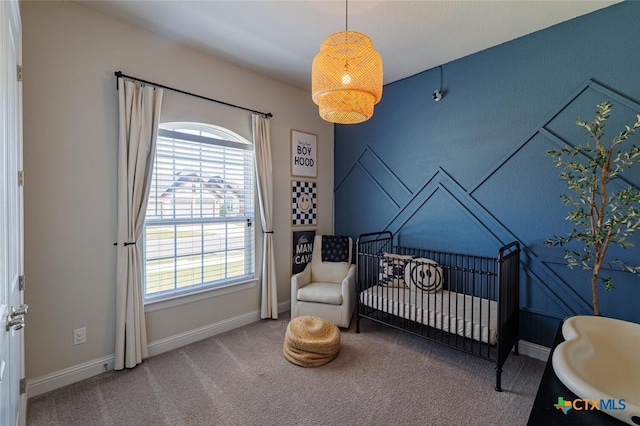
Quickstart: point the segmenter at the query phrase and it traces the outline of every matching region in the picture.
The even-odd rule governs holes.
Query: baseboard
[[[526,341],[520,340],[518,346],[520,354],[528,356],[532,358],[540,360],[545,362],[548,360],[550,353],[550,348],[540,345]]]
[[[27,380],[27,398],[33,397],[91,377],[113,369],[115,360],[114,356],[110,355],[102,358],[90,361],[43,376],[33,379]]]
[[[104,357],[84,363],[36,378],[27,380],[27,398],[34,397],[59,388],[114,369],[114,355]],[[257,310],[212,324],[149,343],[149,355],[153,356],[235,329],[260,320],[260,314]],[[550,352],[549,348],[533,343],[520,340],[518,353],[547,362]],[[290,306],[288,301],[278,305],[278,313],[288,312]]]
[[[148,344],[149,356],[153,356],[191,344],[205,339],[252,323],[260,320],[260,313],[255,311],[212,324],[201,327],[182,333],[152,342]]]
[[[255,311],[202,327],[183,333],[153,342],[149,343],[149,356],[153,356],[197,342],[205,339],[252,323],[260,320],[260,311]],[[290,304],[288,301],[278,305],[278,314],[289,310]]]
[[[34,397],[59,388],[114,369],[115,355],[110,355],[105,357],[87,362],[36,378],[27,380],[27,398]],[[149,356],[157,355],[240,327],[247,325],[260,320],[260,311],[254,311],[183,333],[149,343]],[[288,311],[290,307],[289,301],[278,304],[278,312],[282,313]]]

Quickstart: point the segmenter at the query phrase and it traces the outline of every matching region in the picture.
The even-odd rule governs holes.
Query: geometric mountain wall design
[[[633,112],[633,117],[640,112],[640,104],[590,79],[538,125],[529,136],[520,142],[471,187],[464,188],[441,166],[418,187],[411,190],[370,146],[366,146],[342,176],[336,176],[335,196],[336,202],[336,233],[348,234],[354,237],[361,233],[383,230],[390,230],[403,245],[418,245],[430,248],[439,248],[461,252],[474,252],[473,241],[484,241],[482,255],[495,256],[498,247],[513,241],[519,241],[522,249],[521,311],[559,320],[571,315],[592,313],[591,307],[584,297],[590,298],[590,292],[563,277],[564,259],[549,256],[541,247],[527,247],[524,242],[531,238],[522,238],[528,229],[516,207],[510,206],[508,194],[517,186],[518,175],[532,163],[527,158],[532,155],[546,155],[545,146],[566,146],[576,137],[575,112],[586,110],[590,112],[605,99],[612,100],[615,109],[620,105]],[[447,215],[456,215],[455,223],[465,228],[458,235],[458,241],[437,241],[438,247],[428,246],[429,241],[420,241],[421,232],[413,232],[414,224],[423,222],[446,226]],[[549,157],[551,177],[548,185],[557,184],[557,173]],[[357,206],[359,214],[354,215],[352,211],[342,211],[340,206]],[[540,204],[537,200],[531,200],[531,209]],[[487,247],[495,247],[494,253],[487,253]],[[634,184],[632,179],[624,179],[625,184]],[[496,196],[498,191],[504,191],[504,197]],[[465,240],[461,236],[468,235],[474,236]],[[453,247],[440,247],[450,243]]]

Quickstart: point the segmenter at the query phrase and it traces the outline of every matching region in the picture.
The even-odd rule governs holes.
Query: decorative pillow
[[[322,249],[321,254],[323,262],[349,262],[349,236],[336,236],[322,235]]]
[[[405,267],[409,260],[413,259],[413,256],[409,255],[403,255],[388,253],[385,252],[379,263],[379,280],[381,285],[392,287],[406,287],[405,278]]]
[[[417,291],[433,293],[442,289],[443,281],[443,271],[441,266],[433,260],[424,258],[416,258],[407,263],[404,272],[404,279],[410,289]]]

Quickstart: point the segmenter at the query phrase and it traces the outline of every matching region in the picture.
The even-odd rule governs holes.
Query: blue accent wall
[[[388,229],[395,233],[402,245],[494,256],[501,245],[517,239],[523,245],[521,283],[521,339],[550,347],[559,321],[570,315],[592,313],[589,271],[567,268],[562,249],[543,245],[546,238],[567,233],[570,229],[560,197],[566,190],[547,150],[567,143],[585,143],[585,134],[575,123],[577,117],[591,121],[597,104],[609,98],[614,104],[606,140],[610,140],[624,124],[632,124],[640,110],[640,2],[624,2],[443,65],[443,100],[434,103],[431,94],[441,86],[439,67],[385,86],[382,100],[376,107],[373,119],[353,126],[337,125],[335,129],[335,232],[356,238],[361,233]],[[611,270],[617,288],[599,293],[601,314],[640,323],[640,276]],[[611,253],[640,264],[640,247]],[[626,183],[640,186],[640,166],[624,175]],[[633,237],[636,246],[640,246],[640,236]],[[639,135],[631,143],[640,144]]]

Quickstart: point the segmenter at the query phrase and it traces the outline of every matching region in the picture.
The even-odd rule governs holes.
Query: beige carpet
[[[283,357],[282,348],[288,317],[277,320],[264,320],[149,359],[135,369],[118,372],[112,371],[31,399],[28,404],[27,425],[38,425],[300,425],[525,425],[544,369],[544,362],[524,356],[510,356],[503,368],[502,394],[494,391],[495,373],[494,364],[365,320],[361,321],[361,334],[355,334],[353,322],[349,330],[342,330],[341,349],[336,359],[319,368],[304,368],[292,364]]]

